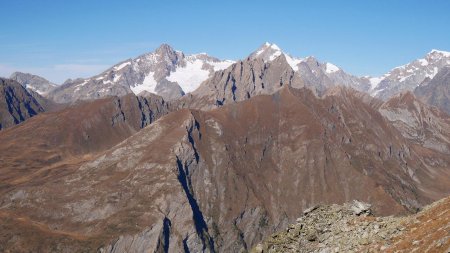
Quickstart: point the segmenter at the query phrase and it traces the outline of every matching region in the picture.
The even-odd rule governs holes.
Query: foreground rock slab
[[[414,215],[399,217],[390,216],[386,217],[375,217],[370,214],[370,204],[356,201],[342,205],[326,205],[316,206],[308,210],[295,223],[290,225],[283,231],[272,235],[254,247],[251,251],[252,253],[275,252],[375,252],[450,252],[450,197],[425,207],[421,212]],[[364,212],[354,212],[362,210]]]

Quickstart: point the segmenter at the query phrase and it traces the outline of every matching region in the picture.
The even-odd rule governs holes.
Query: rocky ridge
[[[430,205],[420,212],[414,215],[397,217],[392,216],[384,217],[374,217],[370,211],[370,205],[356,200],[342,205],[321,205],[312,207],[304,211],[302,216],[293,224],[289,225],[286,230],[271,235],[252,249],[250,253],[293,252],[319,252],[324,253],[343,252],[450,252],[450,197]]]

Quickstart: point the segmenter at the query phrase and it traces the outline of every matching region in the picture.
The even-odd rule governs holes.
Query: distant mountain
[[[412,91],[420,86],[426,86],[429,80],[433,79],[442,68],[450,65],[450,52],[435,50],[431,50],[424,58],[418,59],[412,62],[402,66],[394,68],[394,69],[380,77],[371,78],[367,77],[370,82],[371,86],[369,93],[384,100],[386,100],[396,94],[406,91]]]
[[[419,86],[414,90],[414,94],[420,98],[423,101],[430,105],[436,106],[450,115],[450,64],[449,66],[444,67],[430,80],[425,81]]]
[[[380,77],[358,77],[347,73],[335,65],[327,62],[323,63],[320,62],[312,56],[304,58],[295,58],[283,52],[277,45],[267,42],[249,56],[250,59],[261,59],[265,62],[269,62],[274,61],[277,57],[284,56],[289,64],[295,72],[299,74],[305,86],[313,89],[319,94],[323,94],[328,88],[336,86],[342,86],[351,87],[357,90],[369,93],[373,96],[386,100],[399,93],[406,91],[411,91],[427,86],[431,79],[436,76],[439,71],[445,67],[450,65],[450,52],[433,50],[427,54],[424,58],[416,60],[403,66],[397,67]],[[442,76],[439,81],[442,83]],[[433,83],[438,82],[436,79]]]
[[[139,94],[143,91],[147,91],[161,96],[169,100],[181,97],[183,95],[194,90],[205,80],[212,75],[215,71],[227,68],[233,61],[223,61],[203,53],[198,54],[186,55],[180,51],[176,51],[167,44],[163,44],[153,52],[144,54],[134,59],[130,59],[122,62],[99,74],[90,78],[83,79],[69,80],[49,93],[49,97],[58,103],[72,102],[79,100],[94,99],[109,96],[119,96],[131,93]]]
[[[13,80],[9,79],[0,78],[0,130],[6,128],[13,126],[22,122],[38,114],[39,113],[44,112],[44,108],[33,95],[29,92],[19,83]]]
[[[308,57],[303,59],[293,57],[283,52],[277,45],[267,42],[243,60],[238,61],[226,69],[215,72],[212,76],[201,84],[198,89],[176,101],[180,107],[187,108],[207,109],[245,100],[257,95],[274,93],[286,85],[295,88],[307,87],[311,89],[315,94],[320,96],[326,93],[329,88],[340,86],[351,87],[363,91],[369,89],[368,81],[348,74],[336,66],[330,63],[321,63],[313,57]]]
[[[29,90],[33,91],[39,94],[44,96],[53,89],[58,86],[56,84],[52,83],[44,78],[39,76],[27,73],[18,72],[14,72],[9,78],[16,81]]]
[[[226,69],[214,73],[212,77],[203,82],[198,89],[175,102],[181,107],[186,108],[208,109],[246,100],[257,95],[268,94],[273,94],[284,86],[289,86],[297,88],[303,87],[304,85],[299,75],[294,72],[286,60],[285,56],[281,55],[268,62],[263,61],[263,59],[250,57],[244,60],[235,63]]]
[[[351,75],[345,72],[345,71],[333,64],[328,62],[322,63],[312,56],[304,58],[297,58],[285,53],[275,44],[267,42],[249,56],[250,59],[261,59],[265,62],[271,62],[280,56],[284,56],[287,62],[295,72],[302,80],[306,87],[314,89],[318,94],[322,94],[327,89],[334,86],[340,85],[353,88],[362,91],[367,91],[370,86],[368,80]]]

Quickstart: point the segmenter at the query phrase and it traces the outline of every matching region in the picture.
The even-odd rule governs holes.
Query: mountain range
[[[449,67],[450,53],[434,50],[421,59],[394,69],[381,77],[357,77],[330,63],[317,61],[314,57],[298,58],[285,53],[275,44],[265,43],[247,57],[238,61],[221,60],[203,53],[187,55],[164,44],[153,52],[121,62],[94,77],[69,80],[57,86],[41,77],[17,72],[9,79],[1,78],[0,109],[0,252],[246,252],[264,247],[284,247],[300,241],[310,250],[319,252],[324,247],[317,242],[327,231],[317,231],[312,235],[296,222],[302,213],[314,217],[324,211],[327,219],[339,213],[349,220],[357,219],[351,226],[368,221],[350,216],[346,203],[370,203],[372,214],[417,217],[439,213],[441,221],[449,218],[450,208],[444,205],[431,205],[432,211],[421,210],[426,206],[450,195],[450,164]],[[435,237],[424,240],[428,245],[447,245],[449,239],[442,233],[432,233]],[[274,233],[292,228],[297,234],[273,244]],[[324,224],[314,218],[307,224],[319,228],[337,229],[334,223]],[[341,249],[351,248],[363,235],[353,235],[351,239],[342,242]],[[385,250],[410,249],[414,246],[390,245],[383,245]],[[394,218],[380,218],[379,223],[390,221],[394,230],[401,227]],[[446,223],[432,225],[435,231],[449,230]],[[379,238],[364,245],[376,245],[384,240]],[[407,229],[406,236],[416,238],[413,230]],[[412,218],[404,218],[414,227]],[[345,204],[340,208],[326,205]]]
[[[69,79],[61,85],[56,85],[43,78],[34,75],[17,72],[12,74],[10,78],[17,81],[26,87],[58,103],[72,103],[79,100],[95,99],[110,96],[120,96],[131,93],[138,95],[144,91],[159,95],[168,100],[174,100],[194,91],[205,81],[214,75],[214,73],[228,68],[237,62],[230,60],[220,60],[205,53],[186,55],[182,52],[173,49],[168,44],[163,44],[153,52],[144,54],[134,59],[129,59],[121,62],[101,73],[89,78]],[[275,44],[266,42],[246,58],[238,62],[260,59],[263,63],[270,63],[279,57],[283,58],[294,72],[297,79],[301,79],[304,86],[309,87],[321,96],[328,88],[340,85],[353,88],[384,100],[405,91],[411,91],[424,101],[440,108],[449,113],[447,96],[432,96],[424,93],[429,83],[437,85],[441,84],[445,87],[449,82],[448,78],[444,80],[445,74],[437,74],[443,69],[450,64],[450,53],[433,49],[423,57],[405,65],[397,67],[380,77],[358,77],[350,74],[330,62],[321,62],[311,56],[304,58],[294,57],[284,52]],[[435,81],[431,81],[435,76],[439,76]]]

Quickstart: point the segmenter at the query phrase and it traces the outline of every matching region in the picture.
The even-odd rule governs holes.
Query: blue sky
[[[450,1],[394,1],[390,0],[364,1],[349,0],[343,1],[191,1],[125,1],[79,0],[75,1],[19,0],[9,1],[1,0],[2,20],[0,24],[0,76],[7,76],[13,71],[17,70],[35,73],[59,83],[68,78],[85,77],[96,74],[118,62],[153,50],[163,42],[187,53],[206,52],[213,56],[228,59],[240,59],[245,57],[266,41],[275,43],[291,55],[301,57],[312,55],[323,61],[331,62],[356,75],[380,75],[397,66],[423,56],[432,49],[450,51]]]

